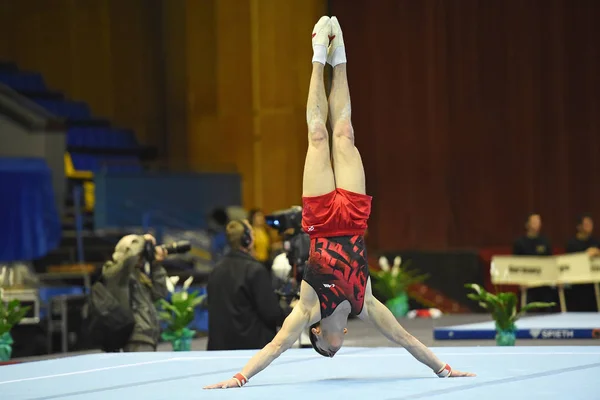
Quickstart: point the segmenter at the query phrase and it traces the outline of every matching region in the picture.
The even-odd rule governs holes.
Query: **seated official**
[[[525,224],[525,234],[517,239],[513,244],[513,255],[552,256],[552,249],[549,239],[541,233],[542,224],[541,215],[533,213],[528,215]]]
[[[155,302],[168,296],[166,271],[161,264],[167,253],[159,246],[155,247],[154,261],[150,263],[149,270],[145,272],[146,262],[143,255],[146,239],[156,245],[155,239],[150,235],[129,235],[122,238],[117,245],[112,260],[104,264],[102,273],[107,288],[123,307],[131,307],[135,323],[131,337],[123,350],[127,352],[149,352],[156,351],[160,333],[160,327]]]
[[[570,240],[569,240],[566,246],[566,252],[569,253],[586,252],[592,257],[600,256],[600,243],[598,239],[592,236],[594,227],[593,220],[590,215],[583,215],[577,219],[577,234]]]
[[[532,213],[527,216],[525,223],[525,234],[517,239],[513,244],[513,255],[522,256],[551,256],[553,252],[549,239],[541,233],[542,225],[542,220],[540,215],[536,213]],[[539,301],[546,302],[556,302],[558,305],[558,294],[556,288],[545,286],[527,289],[527,303]],[[550,308],[540,310],[540,312],[549,312],[556,311]]]
[[[589,215],[583,215],[578,218],[577,223],[577,234],[566,244],[566,253],[574,253],[587,252],[590,257],[596,257],[600,256],[600,243],[597,238],[593,237],[593,230],[594,226],[592,217]],[[568,311],[598,311],[595,297],[594,284],[578,284],[570,287],[566,295],[567,305]]]
[[[207,350],[223,350],[256,349],[262,348],[271,341],[287,316],[291,311],[290,307],[282,307],[278,297],[273,290],[269,271],[253,257],[252,252],[254,241],[254,234],[248,221],[231,221],[226,228],[226,235],[230,250],[216,266],[209,276],[207,291],[209,318],[209,333]]]

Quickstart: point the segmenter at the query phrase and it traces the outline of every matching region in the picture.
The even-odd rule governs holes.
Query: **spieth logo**
[[[574,337],[574,332],[571,330],[565,330],[549,329],[545,330],[535,329],[530,330],[530,335],[535,339],[539,338],[544,339],[565,339]]]

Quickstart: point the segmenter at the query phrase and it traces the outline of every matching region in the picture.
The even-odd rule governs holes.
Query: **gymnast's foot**
[[[334,67],[340,64],[343,64],[347,62],[346,57],[343,35],[338,19],[335,16],[330,18],[331,24],[331,43],[328,50],[328,54],[327,63]]]
[[[317,62],[325,65],[327,60],[327,49],[329,45],[330,41],[331,29],[331,22],[329,17],[323,15],[315,25],[312,32],[313,59],[312,60],[313,63]]]

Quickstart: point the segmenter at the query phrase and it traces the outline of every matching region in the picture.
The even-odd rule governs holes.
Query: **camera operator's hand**
[[[150,234],[146,234],[143,236],[145,240],[150,241],[156,246],[156,239]]]
[[[167,253],[161,246],[157,246],[156,248],[155,246],[155,260],[159,262],[163,261],[167,255]]]

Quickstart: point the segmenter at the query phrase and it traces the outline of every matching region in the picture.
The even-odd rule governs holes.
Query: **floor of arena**
[[[403,325],[436,353],[442,359],[458,370],[475,372],[478,376],[473,378],[440,379],[403,349],[390,343],[371,327],[357,320],[349,321],[349,331],[346,346],[332,359],[321,357],[311,349],[291,349],[241,389],[205,391],[202,387],[228,378],[238,371],[255,351],[205,352],[200,340],[193,343],[196,351],[181,353],[171,352],[163,345],[158,353],[84,354],[0,367],[0,398],[9,400],[138,398],[151,399],[190,398],[213,399],[304,399],[316,396],[325,396],[332,399],[507,399],[588,399],[597,398],[597,377],[600,373],[600,342],[596,340],[518,340],[516,347],[496,347],[493,341],[433,341],[433,331],[436,326],[449,326],[486,320],[485,316],[446,316],[439,320],[402,320]]]
[[[434,349],[441,358],[456,368],[475,372],[479,375],[473,378],[443,379],[435,377],[429,369],[416,361],[402,348],[345,348],[331,360],[317,355],[310,349],[291,349],[241,389],[205,391],[202,387],[229,377],[236,373],[254,351],[123,354],[94,354],[1,367],[0,390],[3,399],[20,400],[135,398],[152,399],[192,398],[211,399],[301,399],[322,397],[340,399],[442,399],[522,399],[545,398],[591,399],[597,392],[597,377],[600,372],[600,347],[536,347],[502,348],[498,347],[462,348],[445,347]]]

